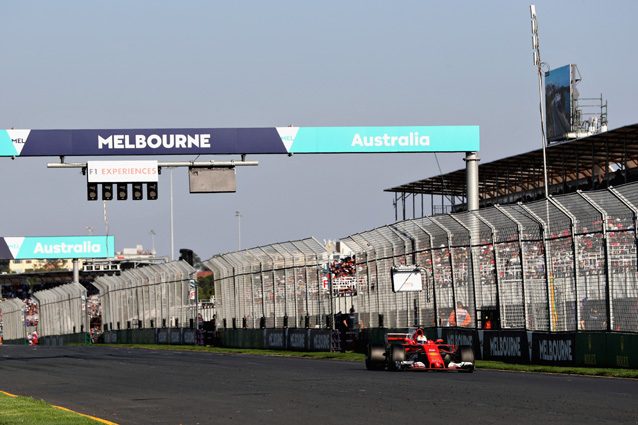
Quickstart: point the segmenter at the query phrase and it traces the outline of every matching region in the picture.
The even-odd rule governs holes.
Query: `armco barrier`
[[[532,334],[532,338],[531,342],[532,346],[532,351],[531,363],[537,364],[568,366],[576,364],[576,333],[552,333],[538,332]]]
[[[530,359],[528,339],[527,331],[483,331],[482,347],[483,345],[482,359],[487,360],[492,360],[516,363],[529,363]]]

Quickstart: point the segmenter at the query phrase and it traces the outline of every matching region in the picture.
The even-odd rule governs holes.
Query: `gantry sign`
[[[413,152],[473,152],[479,150],[479,126],[403,126],[399,127],[301,127],[170,129],[68,130],[0,130],[0,156],[11,157],[60,156],[189,155],[250,154],[307,154],[330,153],[390,153]]]
[[[245,161],[245,154],[289,154],[395,153],[444,152],[475,152],[479,150],[479,126],[412,126],[388,127],[289,127],[251,128],[155,129],[66,130],[36,130],[22,129],[0,130],[0,156],[11,157],[55,156],[61,157],[76,156],[102,157],[107,156],[211,155],[230,154],[242,155],[242,161],[226,163],[160,163],[156,165],[156,172],[163,166],[189,166],[191,193],[235,191],[235,165],[257,165],[257,161]],[[57,168],[81,167],[87,175],[87,200],[98,200],[98,184],[102,184],[102,200],[127,199],[128,183],[132,185],[132,199],[143,199],[142,186],[146,185],[147,199],[157,199],[157,173],[153,177],[154,181],[142,180],[145,176],[136,171],[139,176],[132,180],[130,170],[144,170],[146,165],[137,163],[111,165],[97,162],[85,164],[57,164]],[[105,170],[120,170],[115,173],[107,172],[113,179],[96,181]],[[116,196],[112,189],[116,183]]]

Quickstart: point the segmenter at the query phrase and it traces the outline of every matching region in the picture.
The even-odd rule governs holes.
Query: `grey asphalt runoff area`
[[[51,403],[122,424],[322,424],[401,424],[424,423],[453,424],[638,424],[638,380],[633,380],[479,370],[472,374],[418,372],[368,372],[361,363],[339,361],[229,354],[221,354],[101,347],[34,347],[5,345],[0,348],[0,390],[41,399]]]

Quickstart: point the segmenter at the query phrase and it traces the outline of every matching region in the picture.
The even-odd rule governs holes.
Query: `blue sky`
[[[108,1],[4,1],[1,5],[0,48],[2,52],[0,128],[46,129],[316,126],[480,125],[483,163],[540,147],[537,87],[532,58],[528,2],[342,1],[303,2],[295,1]],[[238,248],[237,210],[241,211],[241,245],[247,247],[312,236],[332,240],[394,221],[393,196],[382,189],[440,173],[433,154],[394,154],[390,155],[331,155],[253,156],[261,165],[237,169],[238,191],[234,194],[189,195],[186,169],[174,170],[175,250],[189,246],[203,258]],[[577,63],[583,79],[578,88],[583,97],[603,96],[608,100],[610,129],[638,122],[634,109],[638,86],[635,82],[638,3],[634,1],[537,1],[542,59],[552,68]],[[78,170],[52,170],[45,166],[58,158],[0,158],[1,193],[0,236],[58,235],[97,234],[105,232],[102,202],[86,202],[85,179]],[[116,237],[116,250],[141,244],[150,249],[152,228],[158,253],[170,256],[169,171],[161,175],[158,201],[108,203],[109,232]],[[443,173],[464,167],[462,154],[438,154]],[[201,156],[200,160],[238,158]],[[67,158],[73,162],[90,158]]]

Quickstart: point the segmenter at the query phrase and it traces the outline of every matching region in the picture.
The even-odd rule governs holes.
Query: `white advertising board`
[[[401,267],[392,267],[392,286],[393,292],[407,292],[422,291],[422,282],[421,269],[417,267],[408,267],[405,266]]]

